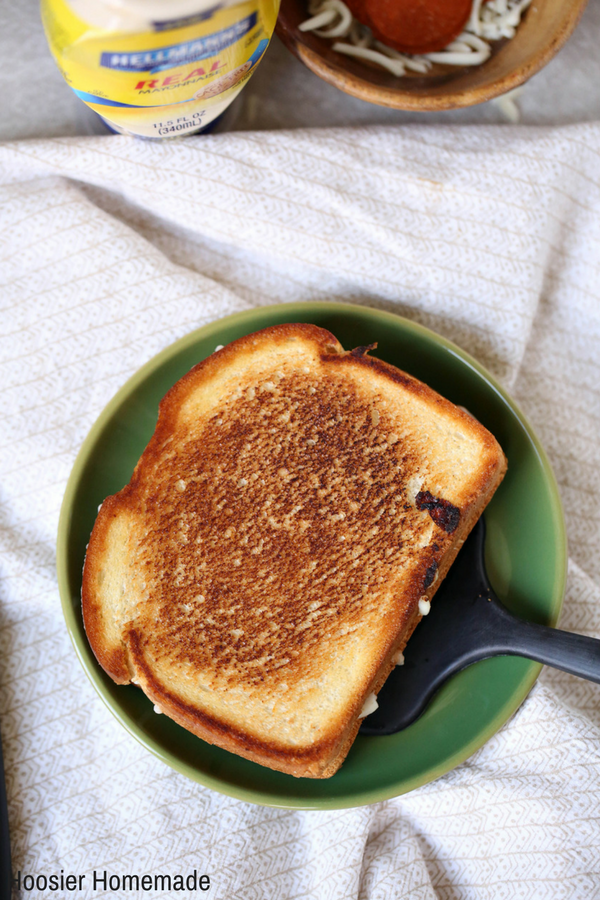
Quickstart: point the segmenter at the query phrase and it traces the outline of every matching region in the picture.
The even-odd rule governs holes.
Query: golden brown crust
[[[132,630],[127,636],[127,643],[137,675],[136,682],[163,713],[167,714],[185,728],[204,740],[263,765],[299,776],[322,777],[323,759],[328,759],[339,741],[327,740],[291,752],[289,745],[279,741],[259,740],[246,730],[237,728],[231,723],[212,716],[192,705],[186,704],[180,697],[166,689],[155,677],[153,672],[144,659],[140,635]]]
[[[164,712],[201,738],[272,768],[307,777],[328,777],[338,768],[355,738],[364,698],[381,687],[419,620],[418,598],[431,599],[461,545],[502,478],[507,463],[496,441],[476,420],[407,374],[367,354],[369,347],[345,352],[333,335],[314,325],[281,325],[242,338],[198,364],[168,392],[160,403],[158,425],[127,486],[103,504],[91,537],[84,570],[82,598],[86,632],[99,662],[118,684],[134,679]],[[459,437],[473,458],[461,476],[460,456]],[[280,729],[269,728],[269,714]],[[348,660],[361,657],[354,670]]]
[[[122,642],[111,644],[107,641],[105,613],[101,597],[100,587],[108,549],[108,539],[111,523],[119,515],[122,499],[122,493],[106,498],[99,511],[87,548],[82,581],[82,609],[85,629],[90,643],[100,664],[116,683],[125,684],[130,682],[130,674],[127,664],[127,659]]]

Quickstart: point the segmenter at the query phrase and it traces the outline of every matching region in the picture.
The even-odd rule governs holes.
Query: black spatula
[[[484,561],[485,526],[482,518],[474,528],[433,600],[431,613],[420,622],[405,650],[405,664],[392,672],[378,696],[379,708],[362,723],[360,733],[370,735],[389,735],[404,729],[422,713],[435,693],[451,675],[479,660],[498,655],[513,655],[529,658],[600,684],[600,640],[595,639],[524,621],[511,614],[497,598],[487,578]]]

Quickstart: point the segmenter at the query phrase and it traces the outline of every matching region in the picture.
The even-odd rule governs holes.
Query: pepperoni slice
[[[365,7],[365,0],[345,0],[347,6],[354,17],[356,19],[363,24],[368,24],[366,20],[367,19],[367,15]]]
[[[461,33],[469,18],[472,6],[472,0],[350,0],[348,6],[355,17],[370,28],[377,39],[389,46],[401,52],[416,54],[439,51],[444,48]]]

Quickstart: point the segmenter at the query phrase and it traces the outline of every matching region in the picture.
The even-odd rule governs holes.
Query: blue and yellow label
[[[87,23],[74,14],[66,0],[42,0],[42,16],[50,47],[61,72],[76,94],[118,129],[147,136],[169,136],[197,129],[219,114],[237,94],[266,50],[275,24],[279,0],[251,0],[227,6],[214,6],[195,16],[169,23],[156,23],[152,29],[139,33],[124,33],[102,30]],[[170,114],[165,120],[165,107]]]

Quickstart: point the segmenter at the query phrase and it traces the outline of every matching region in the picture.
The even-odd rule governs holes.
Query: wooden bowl
[[[350,95],[378,105],[413,111],[435,111],[471,106],[501,95],[525,82],[549,62],[571,36],[588,0],[534,0],[526,12],[513,38],[492,43],[492,55],[484,64],[472,67],[435,66],[427,75],[408,74],[398,78],[370,63],[336,53],[331,49],[333,42],[297,28],[308,16],[306,0],[282,0],[276,31],[280,39],[308,68],[324,80]]]

